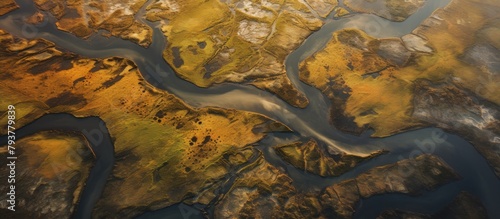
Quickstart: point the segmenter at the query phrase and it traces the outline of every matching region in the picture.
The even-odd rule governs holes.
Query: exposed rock
[[[376,152],[368,156],[364,157],[354,155],[344,154],[338,155],[334,158],[320,148],[315,140],[311,140],[306,143],[297,142],[287,145],[277,146],[276,149],[278,155],[283,159],[297,168],[315,174],[326,177],[329,176],[338,176],[350,170],[362,162],[370,159],[379,155],[384,152]]]
[[[416,85],[415,90],[414,107],[413,116],[426,122],[437,126],[454,133],[457,133],[469,140],[487,160],[490,165],[494,168],[496,174],[500,177],[500,122],[500,112],[497,105],[481,98],[475,94],[464,90],[456,86],[446,83],[434,84],[427,81],[419,81]]]
[[[272,166],[261,158],[256,161],[253,168],[244,173],[235,181],[230,190],[215,207],[215,218],[351,218],[355,210],[356,204],[361,198],[366,198],[374,195],[397,192],[415,195],[424,190],[429,190],[459,177],[443,161],[431,155],[422,155],[414,159],[400,161],[394,164],[378,167],[358,176],[357,178],[346,180],[328,187],[321,191],[315,191],[299,192],[292,184],[292,180],[280,170]]]
[[[467,49],[463,55],[462,59],[467,63],[473,66],[476,66],[487,73],[492,74],[500,75],[500,50],[490,45],[490,44],[483,43],[481,44],[476,44]]]
[[[131,0],[89,1],[77,0],[68,2],[61,0],[52,1],[46,0],[35,0],[37,7],[43,10],[48,11],[58,19],[56,24],[59,29],[72,33],[79,37],[86,38],[95,33],[100,29],[104,29],[110,32],[114,36],[129,40],[138,44],[146,47],[150,45],[152,40],[152,29],[134,18],[143,4],[145,4],[146,0]]]
[[[25,137],[17,140],[15,145],[18,159],[16,161],[15,195],[16,205],[15,212],[7,209],[7,202],[3,201],[0,205],[0,211],[4,218],[48,218],[52,217],[61,218],[67,218],[73,213],[92,165],[92,154],[87,147],[85,139],[80,135],[74,133],[52,132],[42,132],[37,134]],[[6,192],[10,191],[6,179],[4,184],[0,185],[0,189]],[[0,175],[7,177],[9,168],[1,168]],[[7,167],[9,160],[3,158],[0,162],[2,166]],[[7,157],[7,150],[2,150],[1,155]]]
[[[500,5],[489,2],[481,4],[474,0],[454,0],[443,9],[438,9],[417,28],[412,33],[402,37],[403,44],[408,51],[402,48],[401,43],[393,39],[375,39],[357,30],[341,30],[336,32],[325,48],[300,63],[300,80],[318,88],[332,100],[332,108],[330,118],[332,122],[338,129],[358,134],[369,128],[374,130],[373,136],[386,136],[413,128],[444,123],[452,123],[453,120],[443,121],[443,117],[437,120],[429,119],[423,120],[414,114],[414,100],[416,81],[425,80],[438,83],[445,81],[456,85],[461,90],[469,90],[472,97],[481,98],[495,104],[488,108],[498,110],[500,99],[496,92],[500,89],[498,69],[498,41],[493,35],[497,32],[499,20],[493,11],[498,9]],[[467,96],[457,93],[457,97],[451,98],[453,103],[467,102]],[[500,140],[491,135],[486,142],[478,142],[474,143],[489,145]],[[498,146],[486,146],[497,151]],[[482,137],[490,134],[477,134]]]
[[[196,1],[182,2],[169,1],[168,5],[158,1],[148,6],[146,15],[149,20],[160,21],[162,30],[168,40],[166,49],[163,54],[166,61],[172,65],[179,76],[201,87],[207,87],[217,83],[229,82],[250,84],[276,94],[292,105],[298,107],[306,107],[309,101],[295,88],[287,77],[284,67],[285,58],[295,49],[314,31],[319,29],[323,23],[315,9],[321,14],[328,14],[336,4],[336,1],[324,1],[312,0],[307,2],[295,0],[261,1],[255,1],[245,0],[220,2],[216,0]],[[183,65],[175,65],[175,60],[183,60]],[[197,46],[200,41],[206,45],[202,48]],[[178,48],[175,53],[172,48]]]
[[[8,13],[18,8],[18,6],[14,0],[4,0],[0,2],[0,16]]]
[[[458,179],[458,175],[445,163],[441,160],[431,155],[421,155],[414,159],[403,160],[396,163],[372,169],[360,175],[354,179],[344,181],[326,188],[322,194],[320,200],[322,205],[326,208],[331,208],[338,213],[339,218],[351,218],[357,203],[361,198],[367,198],[377,194],[394,193],[403,193],[412,195],[416,195],[425,190],[430,190],[454,180]]]
[[[427,42],[422,38],[416,35],[412,34],[407,34],[401,38],[404,43],[406,47],[409,51],[423,52],[428,53],[432,53],[432,49],[427,46]]]
[[[367,13],[371,13],[384,18],[394,21],[403,21],[405,20],[423,6],[426,0],[407,0],[403,1],[399,0],[345,0],[344,4],[353,10],[358,12]]]
[[[406,65],[406,64],[409,60],[412,53],[406,49],[406,48],[401,41],[402,40],[396,39],[383,39],[376,41],[373,43],[375,47],[375,51],[378,55],[387,60],[392,64],[401,67]]]
[[[273,130],[289,131],[286,127],[258,114],[228,109],[212,108],[193,109],[171,94],[153,87],[145,82],[134,63],[123,58],[87,59],[64,52],[47,59],[40,59],[40,55],[55,50],[53,44],[43,40],[32,41],[16,38],[2,31],[0,37],[1,45],[8,45],[23,41],[14,52],[8,50],[8,46],[2,46],[0,50],[0,64],[6,67],[0,76],[1,83],[0,92],[2,99],[0,106],[5,109],[9,103],[22,110],[17,112],[16,125],[22,127],[44,114],[65,112],[78,116],[99,116],[105,123],[114,142],[116,161],[112,174],[94,211],[93,216],[119,218],[125,215],[131,217],[147,210],[154,210],[187,200],[191,200],[207,203],[217,195],[216,190],[232,169],[236,168],[249,159],[248,147],[264,137],[266,132]],[[0,133],[6,133],[6,126],[1,126]],[[0,119],[6,124],[7,116],[3,115]],[[127,198],[123,199],[123,194],[127,194]],[[258,132],[254,127],[261,127]],[[25,171],[32,171],[28,166]],[[26,59],[33,59],[29,63]],[[199,194],[199,198],[192,195]]]
[[[292,85],[286,74],[283,63],[286,57],[295,49],[314,31],[320,28],[323,23],[320,19],[330,14],[337,5],[337,0],[307,0],[249,1],[251,0],[225,1],[221,2],[217,0],[199,1],[155,1],[145,6],[146,0],[129,0],[125,2],[114,0],[101,3],[93,2],[74,1],[66,4],[60,1],[35,0],[38,7],[51,13],[56,16],[58,28],[84,38],[101,29],[109,30],[111,35],[131,40],[144,46],[151,44],[152,29],[135,19],[140,8],[145,7],[146,11],[145,18],[151,21],[159,21],[160,27],[168,40],[164,55],[165,60],[173,66],[179,76],[201,87],[207,87],[217,83],[229,82],[250,84],[276,94],[290,104],[297,107],[307,107],[308,99]],[[345,14],[345,9],[337,12],[339,16]],[[200,42],[204,44],[203,48],[197,46]]]
[[[253,21],[244,20],[239,23],[238,34],[238,36],[242,37],[245,40],[251,43],[256,44],[261,44],[265,41],[267,37],[271,32],[271,25],[265,23],[261,23]]]
[[[209,204],[216,200],[215,213],[216,217],[283,218],[351,218],[358,200],[379,194],[399,192],[414,195],[448,182],[459,177],[443,162],[430,154],[373,169],[356,177],[331,186],[322,191],[301,192],[293,187],[291,178],[261,157],[247,166],[225,195],[217,191],[233,170],[247,164],[256,156],[250,145],[262,139],[267,131],[290,131],[287,127],[260,115],[242,111],[213,108],[193,109],[169,93],[156,89],[143,80],[134,64],[122,58],[88,59],[57,50],[52,43],[42,40],[20,40],[0,30],[0,64],[6,68],[0,75],[0,108],[13,103],[20,108],[18,125],[22,126],[47,113],[67,112],[80,116],[98,115],[106,122],[114,140],[117,160],[113,174],[94,212],[95,217],[121,218],[183,202]],[[405,50],[399,40],[375,39],[359,31],[345,30],[337,32],[327,47],[301,66],[301,79],[321,89],[333,101],[332,122],[343,130],[358,133],[368,128],[375,128],[375,136],[385,136],[413,127],[432,124],[465,135],[500,173],[500,160],[498,146],[500,142],[498,75],[487,73],[497,65],[481,61],[482,56],[494,61],[498,50],[495,26],[491,24],[498,8],[492,0],[479,4],[474,0],[454,0],[448,8],[438,11],[411,35],[403,39]],[[317,15],[322,2],[310,0],[302,1],[202,1],[179,1],[168,0],[154,2],[148,9],[147,18],[159,21],[169,41],[164,56],[183,77],[200,86],[226,82],[247,83],[276,93],[295,106],[304,107],[308,102],[291,84],[284,73],[283,59],[322,24]],[[40,7],[51,11],[59,20],[59,27],[83,37],[92,33],[95,27],[113,29],[113,34],[126,38],[138,33],[134,14],[142,3],[112,6],[120,8],[100,8],[98,3],[90,4],[92,21],[102,19],[101,11],[112,11],[114,18],[89,27],[79,7],[83,2],[38,2]],[[342,164],[328,156],[312,142],[302,147],[294,144],[281,151],[296,166],[317,174],[338,174],[328,167]],[[68,217],[74,204],[74,185],[81,185],[80,181],[66,179],[50,192],[63,190],[63,201],[38,205],[57,217]],[[23,167],[30,174],[47,173],[39,169],[47,167],[42,163]],[[457,201],[454,206],[473,206],[482,214],[478,205]],[[141,29],[142,37],[134,37],[136,43],[147,38],[148,30]],[[448,214],[471,216],[470,212],[456,211],[455,207]],[[345,166],[356,164],[359,160],[350,156]],[[401,19],[401,14],[388,13],[395,19]],[[26,178],[31,187],[36,179]],[[5,133],[5,127],[0,127],[0,133]],[[34,218],[45,215],[25,215]],[[58,159],[42,160],[49,163]],[[481,41],[476,43],[476,33]],[[486,56],[477,52],[486,51]]]
[[[285,210],[287,201],[298,192],[295,189],[292,185],[292,180],[285,174],[268,163],[262,157],[257,160],[253,169],[243,174],[236,180],[231,189],[215,207],[215,218],[268,218],[283,217],[286,212]]]

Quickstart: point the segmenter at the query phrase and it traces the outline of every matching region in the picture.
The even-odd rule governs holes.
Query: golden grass
[[[212,108],[193,109],[171,94],[155,88],[143,80],[137,69],[130,61],[119,58],[100,60],[79,58],[75,56],[71,58],[72,67],[65,70],[59,70],[59,63],[50,66],[47,70],[37,74],[28,73],[33,65],[44,65],[44,63],[24,63],[17,65],[12,64],[25,57],[2,53],[4,65],[13,67],[1,74],[9,74],[14,77],[1,77],[0,95],[10,97],[0,102],[0,107],[6,109],[8,104],[14,104],[18,110],[18,128],[47,113],[67,112],[78,116],[99,116],[105,123],[114,141],[115,151],[118,157],[113,175],[124,180],[112,181],[105,191],[101,205],[115,205],[116,209],[164,201],[165,205],[180,202],[188,193],[198,193],[207,186],[208,182],[218,179],[227,173],[228,166],[223,155],[230,154],[237,154],[251,144],[260,140],[265,134],[252,132],[253,127],[270,120],[265,117],[254,113],[232,110]],[[49,141],[42,141],[46,145],[39,153],[44,153],[61,142]],[[57,161],[67,151],[60,149],[46,159]],[[61,93],[70,93],[67,97],[51,103],[50,99],[61,98]],[[96,66],[105,66],[94,72],[89,72]],[[6,120],[3,114],[0,121]],[[116,77],[120,79],[111,83]],[[127,199],[122,198],[126,192]],[[128,159],[120,159],[123,155]]]
[[[491,75],[476,66],[471,66],[461,61],[460,57],[468,47],[476,43],[475,34],[481,30],[489,19],[478,5],[469,1],[460,0],[454,2],[445,10],[438,11],[437,15],[444,20],[439,25],[426,28],[419,28],[414,32],[426,37],[434,51],[431,55],[418,54],[413,64],[401,68],[390,67],[380,72],[380,76],[375,78],[369,77],[362,77],[363,74],[383,69],[389,64],[372,52],[367,52],[350,45],[342,41],[339,36],[352,34],[348,39],[361,39],[367,42],[375,40],[364,33],[359,33],[353,30],[342,30],[335,33],[326,48],[301,63],[301,80],[313,85],[326,93],[331,95],[327,84],[329,79],[339,75],[352,91],[346,103],[345,114],[355,117],[355,121],[359,126],[368,125],[376,130],[374,136],[386,136],[417,125],[418,121],[411,119],[413,91],[413,82],[419,79],[425,79],[437,82],[452,79],[458,84],[482,97],[498,104],[500,103],[499,89],[500,91],[499,75]],[[490,42],[497,42],[489,37],[494,30],[490,26],[483,32],[483,38]],[[373,110],[376,114],[362,114],[369,110]],[[348,68],[350,64],[354,69]]]

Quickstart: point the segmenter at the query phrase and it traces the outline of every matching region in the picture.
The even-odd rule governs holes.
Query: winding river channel
[[[36,26],[24,24],[24,18],[32,14],[37,10],[31,0],[17,0],[20,9],[0,17],[0,28],[23,38],[42,38],[55,43],[57,47],[90,58],[124,57],[135,62],[146,80],[155,86],[172,93],[193,107],[214,106],[256,112],[267,116],[281,122],[294,130],[296,134],[271,134],[263,140],[258,148],[263,151],[265,158],[274,165],[284,168],[293,179],[296,187],[301,188],[313,187],[322,188],[343,180],[352,178],[371,168],[409,158],[419,152],[414,141],[428,139],[436,133],[441,133],[445,141],[437,143],[432,153],[442,158],[461,175],[461,180],[440,187],[434,191],[429,191],[415,197],[398,194],[392,194],[377,196],[362,200],[355,215],[356,218],[374,218],[382,211],[395,208],[433,214],[448,204],[460,190],[465,190],[480,198],[489,213],[490,218],[500,214],[500,210],[497,206],[500,201],[500,181],[481,155],[464,139],[453,134],[443,133],[440,129],[428,128],[403,133],[385,138],[369,138],[369,132],[356,136],[340,132],[330,125],[327,120],[329,113],[330,102],[319,90],[301,82],[298,77],[298,64],[302,60],[324,47],[334,31],[344,28],[358,28],[375,37],[399,37],[409,33],[413,30],[436,9],[447,5],[449,0],[429,0],[419,11],[403,22],[391,22],[377,16],[365,14],[358,14],[340,19],[326,18],[326,23],[320,30],[314,33],[297,49],[286,58],[287,75],[295,86],[306,95],[310,102],[309,106],[304,109],[292,107],[274,95],[251,86],[236,84],[222,84],[207,88],[200,88],[178,77],[161,56],[167,42],[156,24],[143,19],[145,5],[136,17],[154,29],[152,46],[145,48],[126,40],[113,37],[107,38],[100,35],[102,31],[85,40],[59,30],[55,26],[55,18],[47,15],[47,22]],[[349,172],[339,177],[325,178],[305,173],[289,165],[279,158],[269,146],[281,142],[307,138],[312,137],[328,146],[331,151],[344,151],[352,153],[368,153],[378,150],[388,150],[388,153],[363,163]],[[91,144],[97,159],[80,200],[75,218],[88,218],[96,201],[100,195],[113,165],[113,144],[98,147]],[[50,117],[73,120],[64,127],[36,126],[29,133],[51,128],[72,130],[84,128],[77,119],[65,114],[43,116],[40,120]],[[159,210],[170,215],[179,215],[177,208]],[[140,216],[144,218],[156,218],[162,215],[152,212]],[[99,126],[100,119],[92,117],[88,121],[93,120],[95,128]],[[37,120],[33,124],[43,124]],[[146,5],[153,1],[149,0]]]

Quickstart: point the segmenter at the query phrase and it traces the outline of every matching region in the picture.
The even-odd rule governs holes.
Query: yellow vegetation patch
[[[494,25],[495,21],[488,20],[487,15],[482,12],[486,6],[464,0],[455,0],[444,10],[437,11],[435,16],[441,19],[431,18],[424,22],[427,26],[418,28],[414,33],[421,36],[425,36],[434,52],[430,54],[413,53],[415,57],[409,65],[401,67],[395,67],[379,56],[372,47],[374,39],[359,31],[353,30],[341,30],[334,33],[333,37],[326,47],[301,63],[301,69],[300,76],[302,80],[318,88],[331,98],[334,97],[330,81],[341,78],[349,89],[349,96],[345,104],[345,114],[353,117],[359,127],[366,125],[375,129],[374,136],[386,136],[417,125],[418,121],[411,118],[412,114],[413,82],[419,79],[425,79],[436,82],[451,80],[456,83],[484,98],[496,103],[500,103],[500,96],[498,95],[500,75],[491,73],[483,66],[469,65],[462,60],[466,51],[478,43],[489,43],[496,47],[497,40],[491,38],[491,34],[497,31]]]
[[[265,2],[257,1],[238,1],[222,3],[215,0],[211,1],[196,1],[192,2],[184,1],[177,2],[177,6],[168,9],[157,2],[148,8],[148,19],[165,21],[162,24],[162,29],[167,39],[167,46],[163,54],[164,58],[176,71],[179,76],[201,87],[208,87],[215,83],[231,82],[252,84],[276,94],[292,105],[304,108],[307,104],[306,98],[292,86],[286,77],[283,64],[286,56],[299,46],[306,37],[322,25],[322,21],[316,18],[304,2],[294,0]],[[272,83],[279,76],[281,84],[277,86]],[[177,8],[179,12],[173,12],[173,8]],[[158,9],[167,10],[166,14]]]
[[[86,147],[83,138],[79,136],[49,136],[51,134],[43,133],[41,134],[36,134],[26,139],[21,140],[17,143],[23,150],[26,157],[28,157],[27,161],[31,167],[38,169],[38,172],[43,178],[50,179],[68,174],[72,171],[82,171],[83,159],[79,154],[82,149]],[[90,167],[87,162],[86,168]]]
[[[43,61],[17,62],[33,56],[25,57],[18,53],[10,53],[4,49],[0,52],[2,64],[9,67],[1,76],[0,95],[9,97],[8,101],[0,102],[0,108],[6,108],[8,104],[14,104],[19,110],[17,127],[21,127],[46,113],[66,112],[79,116],[98,116],[105,122],[114,143],[117,160],[113,173],[114,177],[125,180],[114,180],[110,182],[99,205],[104,206],[111,204],[115,206],[117,210],[131,206],[163,202],[166,206],[181,201],[188,193],[197,194],[202,189],[207,189],[207,183],[223,177],[231,166],[223,155],[230,154],[237,154],[264,137],[264,133],[255,133],[251,130],[257,125],[269,122],[269,118],[253,113],[215,108],[192,109],[173,95],[149,85],[141,76],[136,67],[131,61],[120,58],[96,59],[87,59],[69,55],[60,61],[61,55],[54,55]],[[42,154],[48,153],[50,148],[62,143],[60,141],[40,141],[44,146],[38,151]],[[67,151],[61,150],[48,155],[48,160],[59,161]],[[1,127],[1,132],[5,134],[5,127]],[[128,194],[124,201],[122,194]],[[52,176],[47,172],[41,171],[48,176]],[[10,43],[7,39],[1,43]],[[6,120],[3,115],[1,121]]]
[[[367,125],[376,129],[374,135],[379,136],[389,135],[399,130],[415,123],[410,117],[411,109],[411,85],[404,81],[394,77],[398,72],[393,68],[387,68],[389,63],[374,53],[366,52],[369,42],[374,39],[357,30],[348,30],[340,31],[334,34],[332,39],[324,49],[301,63],[301,69],[300,76],[302,80],[317,87],[331,98],[335,96],[331,90],[331,81],[339,77],[344,81],[346,86],[350,88],[349,96],[345,105],[345,113],[349,116],[353,116],[356,123],[359,127]],[[377,77],[373,77],[368,74],[381,71]],[[361,46],[364,48],[356,48],[356,46]]]

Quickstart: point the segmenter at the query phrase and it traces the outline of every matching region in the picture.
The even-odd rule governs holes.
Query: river
[[[387,150],[391,152],[378,157],[362,164],[342,176],[333,178],[324,178],[305,173],[283,162],[268,146],[284,138],[277,134],[266,137],[261,148],[267,160],[275,165],[285,167],[297,186],[311,185],[321,188],[336,182],[353,177],[373,167],[390,163],[407,158],[417,149],[413,140],[430,138],[437,129],[429,128],[407,132],[386,138],[369,138],[369,132],[356,136],[340,132],[330,125],[327,121],[330,104],[328,99],[317,89],[305,84],[298,79],[298,65],[300,61],[324,47],[334,31],[344,28],[360,28],[375,37],[398,37],[409,33],[435,10],[448,4],[450,0],[440,1],[427,1],[424,6],[404,22],[392,22],[373,15],[360,14],[340,19],[326,19],[325,24],[320,30],[312,34],[301,46],[288,56],[285,62],[288,76],[294,85],[308,97],[310,104],[304,109],[292,107],[274,95],[251,86],[227,83],[213,86],[209,88],[200,88],[176,76],[173,70],[162,58],[162,52],[166,45],[165,38],[155,24],[142,19],[144,6],[136,17],[153,28],[153,43],[147,49],[131,42],[114,37],[107,38],[96,34],[86,40],[81,39],[57,29],[54,24],[55,18],[47,15],[47,22],[36,26],[24,24],[23,18],[34,13],[36,9],[30,0],[16,0],[21,8],[0,18],[0,28],[23,38],[42,38],[55,43],[57,47],[89,58],[103,58],[117,56],[126,58],[135,62],[146,80],[156,87],[171,92],[193,107],[214,106],[256,112],[267,116],[283,123],[296,132],[291,138],[300,139],[312,137],[328,146],[330,150],[344,151],[351,153],[368,153],[378,150]],[[447,189],[452,187],[466,190],[479,197],[491,216],[500,215],[500,210],[494,206],[500,202],[500,182],[482,156],[466,141],[454,135],[446,134],[446,142],[439,143],[433,153],[441,157],[463,177],[459,182],[443,186],[430,194],[447,198],[442,200],[434,198],[432,203],[435,208],[441,208],[453,197],[457,190]],[[368,218],[391,206],[409,210],[427,197],[413,197],[404,199],[404,195],[388,195],[381,201],[376,196],[363,201],[358,212],[355,217]],[[101,191],[107,177],[103,177],[98,184],[87,183],[83,196],[84,198],[92,190]],[[90,212],[92,208],[84,208],[83,197],[78,207],[81,211]],[[85,206],[91,206],[90,200]]]
[[[16,138],[18,139],[46,130],[53,130],[74,131],[82,133],[88,141],[94,155],[95,161],[93,166],[86,181],[86,185],[83,190],[76,210],[72,218],[78,219],[85,218],[90,218],[92,209],[102,193],[107,179],[111,172],[114,164],[114,146],[110,136],[104,123],[100,118],[96,117],[77,118],[69,114],[48,114],[17,130],[16,131]],[[5,135],[0,138],[0,145],[6,145],[8,139]],[[95,130],[104,130],[99,132],[97,137]]]

